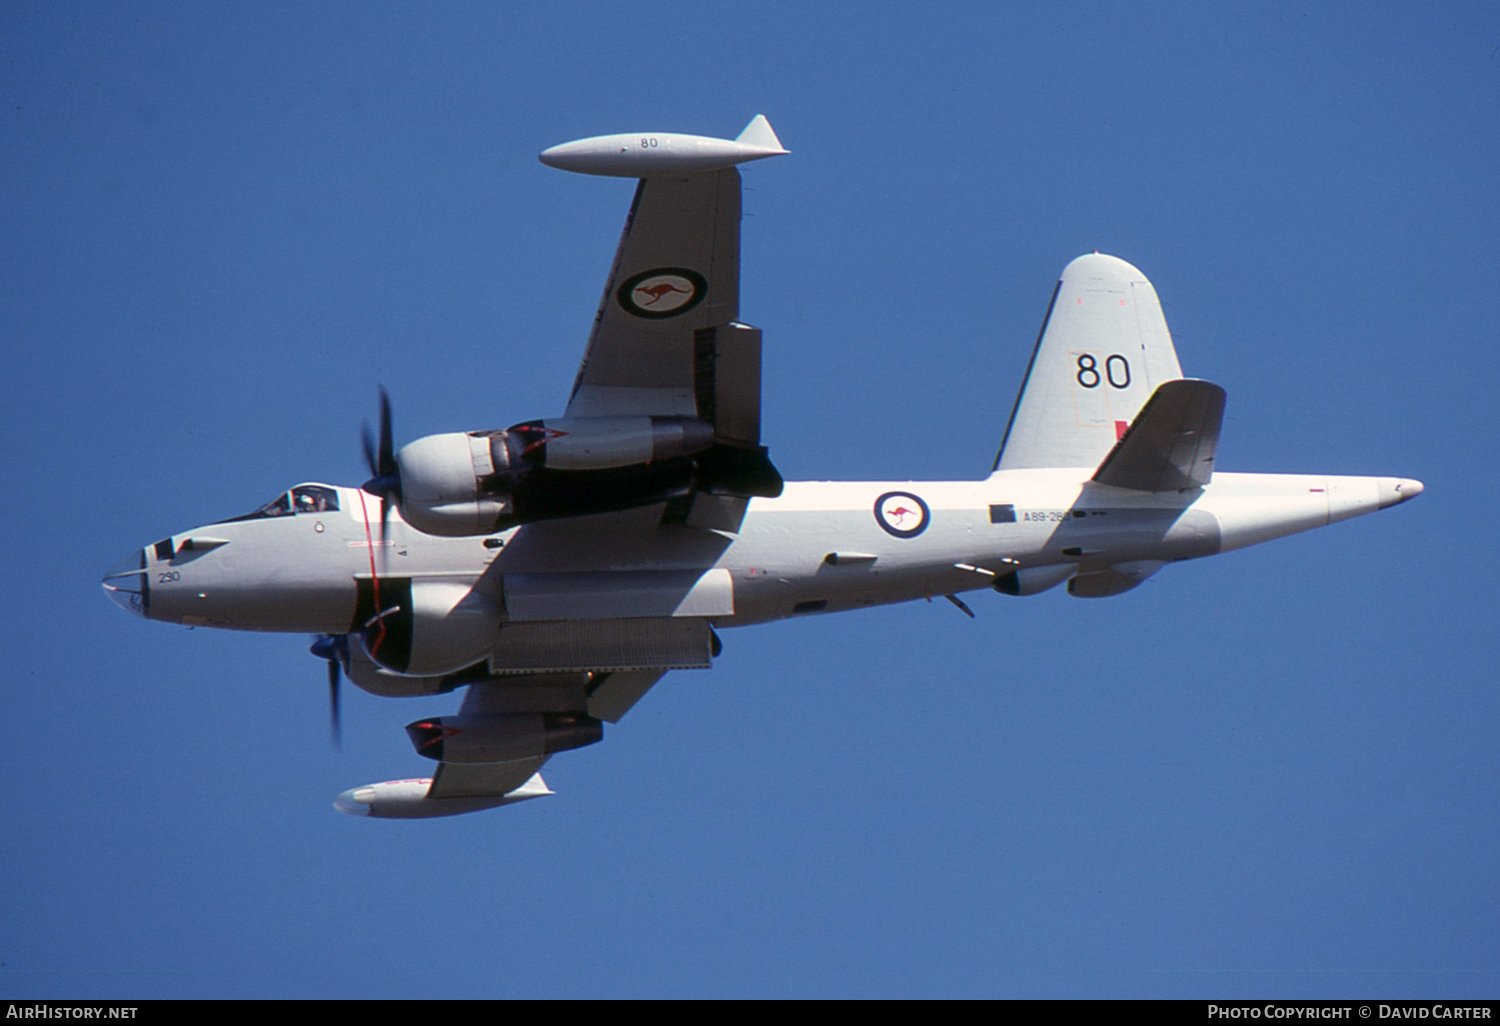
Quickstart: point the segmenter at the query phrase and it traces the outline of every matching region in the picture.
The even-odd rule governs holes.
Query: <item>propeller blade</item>
[[[399,467],[394,451],[391,402],[387,391],[382,385],[379,390],[379,429],[378,442],[367,421],[362,426],[361,436],[364,455],[372,476],[362,487],[365,491],[381,498],[381,540],[383,549],[388,539],[388,526],[391,507],[400,507],[403,498]]]
[[[341,671],[339,665],[336,661],[330,660],[328,666],[328,682],[329,686],[331,742],[336,751],[341,750],[341,726],[340,691]]]
[[[322,635],[316,639],[310,649],[311,653],[327,661],[330,708],[330,724],[331,740],[335,750],[341,750],[341,688],[342,666],[348,657],[348,638],[343,635]]]
[[[379,477],[379,470],[375,444],[368,421],[361,424],[361,438],[366,462],[372,479]]]
[[[399,472],[394,456],[391,406],[387,390],[382,385],[379,392],[380,398],[380,441],[378,454],[379,460],[379,475],[392,478]]]

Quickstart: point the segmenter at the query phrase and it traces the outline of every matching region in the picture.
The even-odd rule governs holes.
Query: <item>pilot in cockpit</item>
[[[317,513],[338,511],[339,507],[337,495],[333,488],[317,485],[303,485],[292,490],[293,508],[296,513]]]

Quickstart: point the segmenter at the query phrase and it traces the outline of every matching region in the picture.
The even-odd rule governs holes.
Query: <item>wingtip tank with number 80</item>
[[[765,117],[758,114],[735,140],[676,133],[623,133],[587,138],[551,147],[540,154],[541,162],[555,168],[581,173],[605,176],[639,178],[673,174],[693,174],[722,169],[746,162],[787,154]]]

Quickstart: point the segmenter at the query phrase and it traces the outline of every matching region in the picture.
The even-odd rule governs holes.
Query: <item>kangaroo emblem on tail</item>
[[[669,283],[663,282],[652,286],[634,289],[635,293],[643,293],[650,296],[649,300],[639,303],[643,306],[649,306],[655,304],[664,296],[670,293],[677,293],[688,294],[691,290],[679,288]]]

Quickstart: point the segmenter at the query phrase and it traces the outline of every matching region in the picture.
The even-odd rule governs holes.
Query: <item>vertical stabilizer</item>
[[[1096,253],[1078,257],[1064,269],[1038,339],[1036,348],[995,464],[996,470],[1050,467],[1097,467],[1119,440],[1159,384],[1183,377],[1156,291],[1141,271],[1122,259]]]

